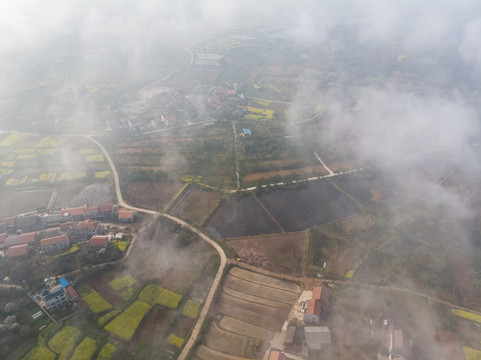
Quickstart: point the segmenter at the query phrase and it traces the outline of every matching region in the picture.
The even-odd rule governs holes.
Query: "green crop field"
[[[130,340],[142,320],[146,314],[150,311],[151,307],[150,305],[144,302],[137,300],[112,321],[105,326],[105,329],[113,334],[118,336],[125,340]]]

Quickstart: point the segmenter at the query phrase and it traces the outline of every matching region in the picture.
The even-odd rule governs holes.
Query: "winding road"
[[[203,240],[210,244],[218,253],[221,259],[219,267],[205,302],[190,336],[178,358],[178,360],[184,360],[189,353],[197,338],[212,303],[215,294],[220,284],[227,261],[226,256],[222,248],[213,240],[198,229],[180,219],[165,213],[157,211],[132,206],[126,203],[122,196],[118,173],[114,164],[108,152],[102,144],[90,136],[86,136],[101,149],[111,168],[114,177],[116,196],[117,194],[118,203],[123,207],[139,212],[149,214],[156,216],[162,216],[171,220],[177,223],[195,233]],[[135,243],[135,238],[134,238],[126,256],[128,256]]]

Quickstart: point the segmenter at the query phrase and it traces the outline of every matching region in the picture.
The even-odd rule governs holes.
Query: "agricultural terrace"
[[[110,282],[110,286],[121,295],[124,300],[128,301],[133,294],[135,290],[133,286],[137,281],[130,275],[125,276],[120,278],[117,278]],[[127,245],[122,245],[127,243],[125,242],[118,242],[118,247],[122,252],[125,251]]]
[[[67,181],[79,180],[105,179],[110,177],[110,171],[106,162],[99,150],[92,147],[92,143],[86,139],[80,138],[70,138],[58,136],[47,136],[43,137],[30,135],[9,134],[0,139],[0,189],[9,190],[15,190],[21,188],[38,188],[53,187],[63,184]]]
[[[196,356],[201,359],[208,359],[207,353],[218,358],[233,356],[241,358],[253,358],[262,357],[262,354],[257,354],[255,344],[262,340],[267,341],[271,340],[275,332],[280,330],[289,313],[292,306],[297,300],[301,293],[300,285],[237,268],[232,268],[226,277],[217,303],[214,310],[219,320],[211,322],[202,345],[196,349]]]
[[[198,316],[201,304],[199,302],[192,300],[187,300],[186,304],[185,304],[183,309],[182,314],[192,319],[194,319]]]

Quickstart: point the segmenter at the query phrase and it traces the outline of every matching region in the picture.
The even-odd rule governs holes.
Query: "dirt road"
[[[196,228],[182,220],[168,214],[148,209],[140,208],[129,205],[123,199],[121,191],[118,173],[114,164],[109,154],[101,143],[89,136],[86,136],[101,149],[111,168],[114,177],[116,194],[117,196],[118,202],[121,206],[138,212],[150,214],[156,216],[162,216],[176,222],[177,223],[195,233],[203,240],[210,244],[218,253],[221,259],[219,267],[206,300],[190,336],[178,358],[178,360],[184,360],[190,351],[198,336],[203,323],[206,317],[222,277],[227,261],[224,251],[217,243]],[[129,250],[133,248],[135,241],[134,237]],[[126,255],[127,257],[130,253],[130,250]]]

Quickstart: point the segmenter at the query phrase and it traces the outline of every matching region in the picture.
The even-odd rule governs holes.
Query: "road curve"
[[[213,240],[198,229],[178,218],[162,212],[131,206],[124,201],[121,191],[118,173],[114,164],[108,152],[102,144],[90,136],[86,136],[101,149],[111,168],[114,178],[116,195],[117,195],[118,202],[121,206],[138,212],[150,214],[156,216],[162,216],[171,220],[188,229],[198,235],[203,240],[210,244],[218,253],[221,259],[219,267],[205,302],[190,336],[178,358],[178,360],[184,360],[189,353],[197,338],[209,310],[215,294],[220,284],[227,261],[226,256],[222,248]],[[131,245],[129,250],[133,248],[136,236]]]

